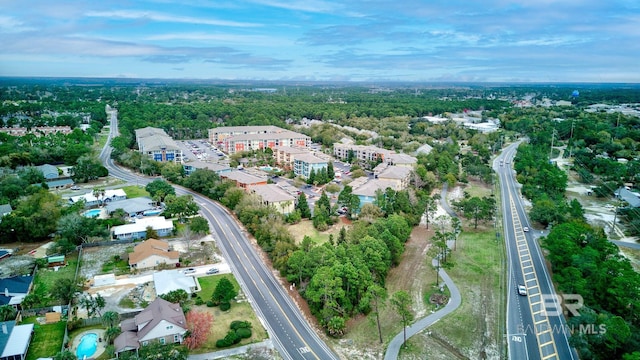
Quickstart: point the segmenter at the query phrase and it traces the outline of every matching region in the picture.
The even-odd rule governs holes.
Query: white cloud
[[[206,25],[234,27],[257,27],[261,26],[260,24],[213,19],[200,18],[185,16],[179,16],[149,11],[129,10],[119,10],[117,11],[88,11],[85,15],[89,17],[95,17],[111,19],[152,20],[151,21],[174,23],[180,23]]]
[[[0,15],[0,33],[16,33],[30,31],[35,30],[33,27],[27,26],[21,21],[13,17],[9,16]]]

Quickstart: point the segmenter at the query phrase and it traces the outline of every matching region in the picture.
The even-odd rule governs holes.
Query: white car
[[[529,228],[527,227],[523,227],[523,231],[525,232],[529,232]]]
[[[521,296],[527,296],[527,290],[525,286],[521,284],[519,285],[518,286],[518,294]]]
[[[186,270],[185,268],[184,274],[193,274],[197,271],[196,270],[195,268],[187,268]]]

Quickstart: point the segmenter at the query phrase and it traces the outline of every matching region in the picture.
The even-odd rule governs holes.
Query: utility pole
[[[572,140],[574,129],[575,118],[574,120],[573,118],[572,122],[570,134],[569,147],[569,158],[573,157],[572,156]]]
[[[556,134],[556,130],[554,129],[553,128],[551,143],[550,153],[549,157],[549,161],[551,161],[553,152],[553,148],[554,140]]]

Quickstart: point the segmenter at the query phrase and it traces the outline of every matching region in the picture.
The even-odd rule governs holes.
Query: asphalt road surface
[[[494,167],[500,179],[504,225],[503,230],[507,250],[508,272],[507,311],[507,339],[509,358],[514,360],[529,359],[559,360],[578,359],[576,352],[569,344],[568,339],[570,335],[562,312],[561,301],[556,294],[544,261],[538,242],[533,234],[534,230],[529,223],[520,192],[511,164],[519,142],[509,146],[494,162]],[[517,290],[518,285],[525,285],[528,295],[520,295]]]
[[[234,219],[222,206],[203,196],[181,187],[175,186],[177,195],[191,194],[200,207],[201,213],[211,223],[213,236],[228,262],[232,271],[270,335],[276,348],[284,359],[339,359],[310,326],[272,273],[264,264],[248,239]],[[144,185],[155,179],[139,176],[129,170],[118,167],[110,158],[111,148],[108,141],[100,156],[103,163],[111,175],[129,182]],[[108,112],[111,120],[110,138],[118,135],[117,126],[117,111]]]

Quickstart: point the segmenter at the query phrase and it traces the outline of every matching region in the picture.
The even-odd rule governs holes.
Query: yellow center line
[[[551,341],[542,346],[540,336],[543,334],[534,329],[541,358],[546,359],[557,355],[557,350],[553,336],[551,337]],[[530,261],[530,253],[528,243],[525,242],[525,249],[518,248],[519,261],[523,275],[526,274],[533,273],[535,281],[537,281],[537,274],[534,266],[524,266],[522,259],[526,256]],[[527,296],[527,302],[529,305],[536,330],[538,324],[547,323],[544,327],[544,331],[552,329],[550,323],[546,316],[541,321],[535,321],[536,315],[540,313],[534,313],[533,306],[529,296]],[[513,198],[510,195],[509,199],[512,212],[514,224],[516,229],[523,232],[522,227]],[[542,349],[550,344],[553,348],[553,352],[549,355],[545,356]],[[538,286],[533,286],[532,289],[539,289]],[[525,271],[525,269],[532,269],[529,271]],[[535,302],[539,304],[539,301]]]

